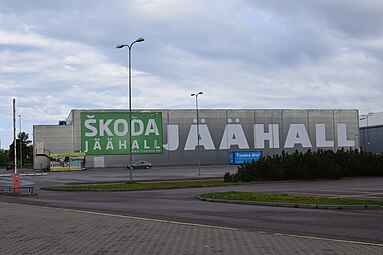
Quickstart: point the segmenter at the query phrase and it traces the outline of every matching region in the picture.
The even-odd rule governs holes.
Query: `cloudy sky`
[[[71,109],[128,108],[128,49],[115,49],[116,44],[129,44],[139,37],[144,37],[145,41],[134,45],[132,51],[133,79],[133,108],[169,109],[194,108],[196,103],[189,93],[204,91],[198,102],[201,108],[227,108],[266,109],[270,108],[325,109],[337,108],[358,110],[362,113],[383,111],[383,0],[350,0],[122,0],[0,0],[0,133],[1,147],[7,148],[12,141],[12,98],[16,99],[17,115],[21,115],[23,129],[32,136],[32,127],[36,124],[56,124],[67,117]]]

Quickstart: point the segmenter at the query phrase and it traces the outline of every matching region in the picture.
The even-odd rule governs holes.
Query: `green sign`
[[[129,145],[130,126],[129,123],[129,113],[125,112],[87,112],[81,114],[81,131],[82,151],[89,155],[110,154],[130,154]],[[148,154],[163,153],[162,126],[162,113],[159,112],[141,113],[132,112],[131,120],[132,128],[132,137],[131,150],[132,154]]]

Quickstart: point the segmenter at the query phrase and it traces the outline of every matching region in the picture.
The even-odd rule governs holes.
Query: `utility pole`
[[[19,137],[20,147],[19,145],[20,149],[20,168],[21,170],[23,166],[22,147],[22,127],[21,129],[22,125],[22,120],[21,115],[18,115],[20,123],[18,124],[20,124],[19,135],[20,133]]]

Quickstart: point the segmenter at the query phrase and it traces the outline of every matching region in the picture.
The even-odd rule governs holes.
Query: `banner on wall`
[[[248,151],[242,152],[237,151],[239,152],[230,152],[229,156],[230,164],[234,164],[237,165],[246,163],[251,163],[253,160],[256,161],[263,156],[261,151]]]
[[[60,154],[50,154],[50,171],[60,171],[79,170],[83,170],[85,167],[85,153],[64,153]]]
[[[128,154],[130,153],[129,146],[130,127],[129,120],[129,113],[125,112],[86,112],[81,114],[81,135],[82,151],[88,155]],[[162,112],[132,112],[131,121],[132,128],[131,132],[132,136],[131,149],[131,154],[158,154],[163,153],[162,124]]]

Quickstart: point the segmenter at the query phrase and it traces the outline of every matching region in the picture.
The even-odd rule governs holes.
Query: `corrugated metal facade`
[[[383,125],[379,125],[381,126],[367,126],[360,129],[360,147],[364,150],[369,152],[378,153],[382,153],[383,151]]]
[[[323,149],[329,149],[336,150],[342,147],[347,148],[359,148],[359,141],[358,110],[352,110],[270,110],[221,110],[199,109],[200,147],[200,158],[201,164],[229,164],[229,151],[262,151],[263,155],[280,154],[283,150],[287,152]],[[162,154],[138,155],[133,155],[133,160],[146,160],[151,162],[155,165],[180,165],[197,164],[197,153],[196,110],[152,110],[162,113],[164,150]],[[66,126],[34,126],[34,143],[36,147],[34,158],[34,167],[38,169],[43,167],[45,161],[41,155],[47,152],[58,153],[81,152],[81,113],[104,112],[129,112],[125,110],[72,110],[68,117]],[[129,155],[99,155],[95,156],[89,155],[86,160],[86,167],[94,167],[96,162],[102,162],[101,166],[110,167],[128,165]]]

